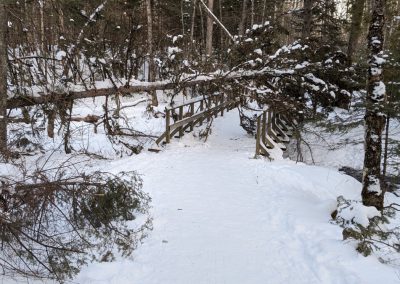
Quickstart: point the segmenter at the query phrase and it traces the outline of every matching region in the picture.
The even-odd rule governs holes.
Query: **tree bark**
[[[253,27],[255,22],[255,5],[254,1],[256,0],[251,0],[251,27]]]
[[[207,25],[206,44],[206,54],[209,56],[211,56],[213,51],[213,20],[211,17],[207,17]],[[208,0],[208,9],[212,12],[213,12],[214,0]]]
[[[314,0],[304,0],[303,11],[303,19],[302,38],[304,40],[309,39],[311,35],[312,25],[312,19],[313,15],[312,10]]]
[[[181,17],[182,31],[182,35],[185,35],[186,33],[185,21],[184,17],[185,17],[184,5],[185,1],[183,0],[181,0]]]
[[[151,0],[146,0],[147,23],[147,31],[148,51],[149,55],[148,62],[148,81],[150,82],[154,82],[155,80],[155,72],[154,57],[153,36],[153,20],[152,5]],[[151,93],[152,99],[152,106],[158,106],[158,100],[157,96],[156,91],[152,91]]]
[[[382,210],[384,205],[384,190],[381,172],[382,135],[385,128],[386,117],[384,113],[384,109],[387,101],[387,96],[383,79],[383,54],[384,34],[385,18],[384,14],[385,0],[372,0],[372,16],[369,29],[368,40],[368,44],[370,51],[367,90],[366,106],[365,125],[365,151],[363,176],[362,199],[364,205],[376,207],[378,210]]]
[[[364,9],[366,0],[353,0],[353,2],[351,8],[351,24],[349,37],[348,48],[348,61],[349,65],[351,65],[353,61],[354,52],[355,52],[361,33],[361,27]]]
[[[7,37],[6,39],[7,30],[6,4],[1,3],[0,6],[0,150],[3,154],[7,152],[7,73],[8,69],[7,62]]]
[[[238,30],[239,36],[243,36],[245,31],[245,27],[247,15],[247,11],[248,1],[250,0],[243,0],[242,12],[240,24],[239,22],[239,32]]]
[[[194,35],[196,20],[196,10],[197,0],[194,0],[192,6],[193,4],[192,18],[191,23],[190,38],[190,42],[193,48],[194,40]]]
[[[212,10],[209,9],[207,5],[206,6],[202,0],[199,0],[200,5],[203,7],[204,7],[208,17],[211,18],[212,21],[220,27],[222,31],[224,31],[226,35],[230,38],[232,42],[234,42],[234,38],[230,32],[228,30],[216,16],[212,11]]]
[[[42,53],[46,52],[45,51],[45,34],[44,17],[44,4],[45,6],[44,0],[39,0],[38,3],[39,3],[40,15],[40,48]]]
[[[388,112],[386,119],[385,136],[384,150],[383,157],[383,162],[382,179],[384,182],[386,179],[387,168],[388,154],[389,141],[390,125],[390,116]],[[386,191],[386,183],[385,181],[384,187],[385,190],[383,191]]]
[[[263,0],[263,4],[262,17],[262,23],[265,23],[265,17],[267,2],[267,0]]]

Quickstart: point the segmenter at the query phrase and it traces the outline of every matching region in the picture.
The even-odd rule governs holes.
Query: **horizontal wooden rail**
[[[182,107],[190,106],[193,103],[201,103],[201,102],[213,100],[213,98],[220,96],[220,94],[215,94],[207,96],[202,96],[200,97],[187,100],[183,103],[176,106],[175,105],[169,106],[166,107],[166,110],[171,110],[178,109]]]

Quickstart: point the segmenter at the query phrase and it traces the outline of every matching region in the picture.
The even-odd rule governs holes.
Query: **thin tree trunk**
[[[44,55],[45,47],[45,35],[44,18],[44,0],[39,0],[40,16],[40,45],[41,51]]]
[[[220,0],[218,1],[219,19],[222,23],[223,21],[222,4],[222,2],[221,4],[222,0]],[[224,30],[220,28],[220,47],[221,51],[223,49],[224,37]]]
[[[213,51],[213,20],[211,17],[207,17],[207,26],[206,45],[206,54],[209,56],[211,56]],[[212,12],[213,12],[214,0],[208,0],[208,9]]]
[[[311,35],[312,23],[312,15],[313,17],[312,9],[314,0],[304,0],[303,13],[303,19],[302,38],[304,40],[309,39]]]
[[[262,19],[262,23],[265,23],[265,18],[266,6],[266,2],[268,1],[264,0],[263,0],[263,4]]]
[[[383,79],[383,71],[382,66],[384,61],[382,57],[383,53],[385,18],[384,14],[385,0],[372,0],[372,18],[370,24],[368,38],[368,45],[370,50],[370,54],[368,76],[366,105],[365,126],[365,151],[363,176],[362,199],[364,205],[376,207],[378,210],[382,210],[384,205],[384,193],[382,184],[381,165],[382,139],[382,134],[385,128],[386,117],[383,112],[387,101],[387,96]]]
[[[242,12],[240,24],[239,22],[239,32],[238,30],[239,36],[243,36],[245,31],[245,27],[247,15],[247,11],[248,1],[250,0],[243,0]]]
[[[284,18],[285,20],[284,11],[284,2],[279,0],[275,0],[271,2],[272,17],[273,21],[274,25],[275,25],[281,29],[283,28],[285,23]],[[278,33],[279,42],[282,44],[287,41],[287,36],[283,33]]]
[[[2,3],[0,6],[0,150],[3,154],[7,152],[7,68],[7,40],[6,36],[7,32],[6,6],[6,5]]]
[[[65,37],[65,28],[64,15],[63,10],[61,6],[60,7],[59,5],[58,10],[59,26],[60,34]],[[60,40],[59,38],[58,41]]]
[[[153,22],[152,5],[151,0],[146,0],[147,23],[147,33],[148,51],[149,55],[148,62],[148,81],[150,82],[154,82],[155,80],[154,60],[153,33]],[[156,91],[152,91],[151,93],[152,99],[152,106],[158,106],[158,101]]]
[[[186,33],[185,21],[184,16],[184,2],[186,1],[182,0],[181,3],[181,17],[182,31],[182,35],[185,35]]]
[[[386,177],[387,169],[388,151],[389,140],[390,124],[390,116],[388,113],[387,115],[386,121],[385,136],[384,152],[383,161],[382,180],[385,181]],[[386,181],[384,184],[384,191],[386,191]]]
[[[203,10],[202,5],[202,1],[200,0],[199,2],[198,0],[199,6],[200,19],[201,25],[200,23],[201,28],[201,32],[202,46],[203,48],[205,45],[205,38],[204,21]]]
[[[389,39],[392,38],[393,34],[396,30],[397,22],[396,24],[397,20],[396,16],[400,15],[400,1],[398,0],[396,1],[387,1],[386,12],[387,10],[386,16],[388,19],[386,26],[385,37],[385,38]]]
[[[281,1],[277,0],[274,0],[272,4],[273,13],[272,18],[273,22],[278,24],[279,25],[280,25],[279,21],[281,12],[283,11],[282,6],[282,5]]]
[[[251,27],[253,27],[255,22],[255,5],[254,1],[256,0],[251,0]]]
[[[193,44],[194,38],[194,34],[196,19],[196,8],[197,2],[198,1],[194,0],[192,6],[193,4],[192,19],[191,23],[190,40],[192,46]]]
[[[192,58],[195,57],[195,50],[198,48],[197,45],[199,43],[195,42],[194,38],[196,23],[196,12],[197,0],[194,0],[192,4],[193,5],[192,12],[191,24],[190,33],[190,45],[191,51],[189,56]]]
[[[353,2],[351,8],[351,24],[349,37],[348,48],[348,61],[349,65],[351,65],[353,61],[353,59],[354,53],[357,47],[361,33],[361,27],[364,9],[366,0],[353,0]]]

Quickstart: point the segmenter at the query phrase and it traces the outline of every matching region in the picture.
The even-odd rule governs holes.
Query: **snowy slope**
[[[358,199],[360,184],[353,179],[332,170],[298,164],[288,161],[269,162],[263,159],[253,160],[254,140],[246,136],[238,125],[237,113],[231,112],[226,119],[217,119],[214,132],[207,143],[188,137],[169,146],[160,154],[147,153],[111,163],[108,167],[114,171],[133,169],[143,173],[145,191],[149,192],[153,199],[154,230],[137,251],[134,259],[111,263],[93,264],[83,270],[76,280],[77,283],[138,283],[143,284],[230,283],[359,283],[396,283],[400,281],[395,270],[378,262],[374,257],[365,258],[357,254],[352,246],[343,242],[340,228],[329,223],[330,214],[336,203],[336,196],[343,195]]]

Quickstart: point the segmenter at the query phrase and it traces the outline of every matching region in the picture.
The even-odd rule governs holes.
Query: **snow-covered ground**
[[[373,257],[365,258],[357,253],[351,245],[343,242],[340,228],[329,223],[331,213],[335,207],[337,195],[359,199],[361,185],[351,178],[329,169],[299,164],[286,160],[271,162],[261,159],[253,159],[254,139],[248,137],[239,126],[237,112],[230,112],[227,117],[216,119],[214,132],[205,144],[190,136],[172,144],[159,154],[148,153],[110,163],[107,167],[116,172],[129,169],[136,170],[144,176],[144,188],[152,197],[154,230],[137,251],[133,260],[125,260],[113,263],[93,264],[83,270],[75,281],[79,283],[140,283],[144,284],[173,283],[308,283],[399,283],[400,279],[396,270],[382,264]]]
[[[109,263],[92,264],[82,270],[73,283],[92,284],[108,283],[123,284],[201,284],[215,283],[219,284],[312,283],[400,283],[400,274],[397,268],[382,264],[373,256],[366,258],[356,252],[352,243],[342,241],[342,231],[340,227],[330,223],[330,214],[335,208],[337,196],[341,195],[353,199],[359,199],[361,186],[356,180],[333,169],[305,165],[282,159],[271,162],[265,159],[254,159],[255,140],[247,135],[239,125],[238,113],[233,111],[215,120],[212,134],[205,143],[189,134],[181,140],[175,140],[158,154],[146,152],[136,156],[99,162],[93,167],[114,172],[135,170],[143,176],[144,189],[152,198],[152,214],[154,227],[132,258]]]

